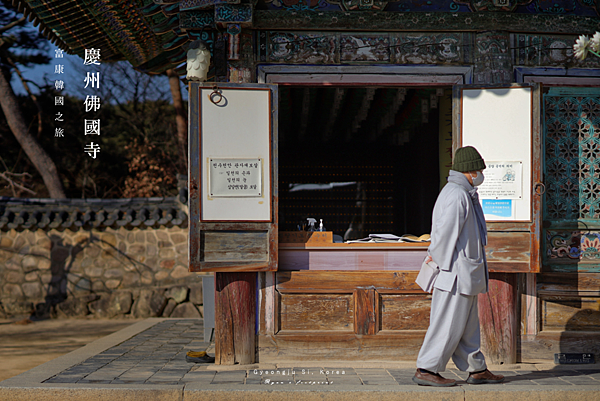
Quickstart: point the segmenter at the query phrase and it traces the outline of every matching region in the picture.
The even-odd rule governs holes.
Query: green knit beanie
[[[460,172],[466,172],[473,171],[482,170],[486,168],[485,162],[479,153],[474,147],[470,146],[466,146],[456,150],[453,161],[452,170]]]

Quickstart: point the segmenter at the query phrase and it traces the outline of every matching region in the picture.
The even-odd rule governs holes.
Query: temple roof
[[[54,44],[69,54],[76,54],[83,58],[86,48],[100,49],[103,61],[127,60],[138,70],[151,73],[160,73],[170,68],[176,67],[185,62],[185,50],[182,46],[188,42],[188,36],[180,31],[177,14],[179,10],[179,1],[127,0],[12,0],[13,4]]]

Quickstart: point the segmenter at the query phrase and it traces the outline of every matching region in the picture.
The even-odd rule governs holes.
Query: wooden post
[[[517,322],[517,273],[490,273],[489,288],[488,293],[479,295],[478,301],[481,332],[481,348],[489,364],[513,364],[517,362],[517,337],[518,333]]]
[[[521,323],[523,328],[522,333],[522,341],[533,341],[538,333],[539,321],[538,315],[539,305],[538,307],[539,301],[537,295],[537,273],[524,273],[525,279],[523,295],[521,298]]]
[[[378,320],[379,314],[379,293],[374,289],[356,289],[354,292],[355,307],[354,326],[356,334],[365,335],[375,335],[379,328]]]
[[[243,364],[251,364],[255,362],[256,348],[256,291],[257,273],[230,273],[216,272],[215,278],[215,364],[232,365],[236,363]]]

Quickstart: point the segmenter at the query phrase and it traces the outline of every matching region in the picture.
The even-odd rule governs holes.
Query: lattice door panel
[[[552,270],[571,271],[578,268],[573,262],[597,260],[600,249],[593,249],[599,237],[600,229],[600,90],[560,88],[544,95],[544,118],[543,131],[545,156],[544,167],[544,183],[546,188],[543,210],[543,219],[547,228],[545,235],[545,261],[558,262],[560,267],[547,265]],[[577,229],[582,226],[590,229],[582,230]],[[570,263],[571,267],[559,264]]]
[[[545,174],[546,196],[544,204],[544,220],[600,219],[600,97],[553,96],[545,95],[544,99],[545,103]]]

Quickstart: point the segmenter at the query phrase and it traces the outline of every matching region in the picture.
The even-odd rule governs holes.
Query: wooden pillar
[[[513,364],[517,362],[517,338],[518,334],[517,319],[517,273],[490,273],[489,288],[488,293],[479,295],[478,302],[481,331],[481,348],[489,364]]]
[[[224,365],[243,364],[251,364],[255,362],[256,348],[256,291],[257,273],[230,273],[216,272],[215,278],[215,363]]]

